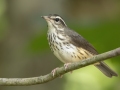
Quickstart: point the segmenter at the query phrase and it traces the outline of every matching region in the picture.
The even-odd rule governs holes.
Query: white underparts
[[[76,62],[80,60],[83,60],[84,59],[92,56],[93,55],[89,53],[85,50],[81,48],[79,48],[70,43],[69,42],[69,41],[65,36],[61,34],[57,34],[53,28],[51,31],[49,29],[48,34],[48,41],[51,49],[56,57],[64,63],[67,63]]]

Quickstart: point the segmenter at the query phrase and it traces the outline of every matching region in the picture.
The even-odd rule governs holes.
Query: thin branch
[[[0,78],[0,85],[13,86],[25,86],[29,85],[42,84],[50,81],[70,71],[74,71],[73,70],[81,68],[87,66],[96,62],[105,60],[106,59],[114,57],[120,55],[120,48],[119,48],[106,52],[102,54],[97,55],[91,58],[83,60],[80,61],[69,65],[67,69],[66,68],[66,71],[64,67],[61,67],[57,69],[55,74],[53,78],[53,76],[52,73],[47,74],[47,75],[35,77],[27,78]]]

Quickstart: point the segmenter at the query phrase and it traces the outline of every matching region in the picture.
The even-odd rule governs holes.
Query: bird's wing
[[[80,35],[76,32],[72,30],[68,29],[66,29],[65,32],[68,36],[69,37],[69,41],[74,45],[78,47],[80,47],[86,50],[95,55],[98,54],[98,53],[92,45]]]

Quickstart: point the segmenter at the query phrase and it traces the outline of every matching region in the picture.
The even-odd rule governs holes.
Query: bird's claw
[[[55,74],[57,69],[59,68],[56,68],[52,70],[52,73],[51,71],[53,78]]]
[[[65,65],[64,63],[65,71],[71,63],[66,63]]]

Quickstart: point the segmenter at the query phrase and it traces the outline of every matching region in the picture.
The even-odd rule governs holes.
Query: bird
[[[77,62],[81,60],[84,60],[88,58],[95,56],[93,55],[97,55],[99,54],[95,48],[84,38],[79,34],[73,30],[69,28],[61,16],[57,14],[50,14],[47,16],[40,16],[46,20],[48,29],[47,33],[47,37],[49,45],[51,49],[51,50],[56,57],[61,61],[64,63],[65,63],[66,69],[68,65],[72,63]],[[98,68],[103,74],[110,78],[113,76],[118,76],[116,72],[111,69],[105,62],[101,61],[100,62],[94,63],[94,66]]]

